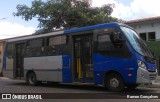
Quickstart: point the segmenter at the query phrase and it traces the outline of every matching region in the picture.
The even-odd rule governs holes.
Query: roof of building
[[[134,23],[142,22],[149,21],[160,20],[160,16],[158,16],[154,17],[145,18],[137,19],[124,22],[127,24],[132,23]]]

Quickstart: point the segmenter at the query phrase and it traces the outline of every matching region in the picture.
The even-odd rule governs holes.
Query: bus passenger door
[[[92,51],[93,47],[93,42],[92,38],[93,40],[93,35],[81,35],[79,36],[75,36],[74,39],[74,71],[72,72],[74,72],[73,76],[74,74],[74,78],[75,80],[73,81],[80,82],[89,82],[93,80],[93,55],[92,57],[93,53]]]
[[[15,52],[16,56],[15,57],[15,61],[14,74],[15,78],[19,78],[24,77],[24,65],[23,67],[24,59],[24,52],[25,44],[23,43],[19,43],[21,44],[16,44],[16,48]]]

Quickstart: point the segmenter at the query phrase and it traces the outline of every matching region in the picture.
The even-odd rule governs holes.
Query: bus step
[[[73,82],[72,85],[90,85],[91,86],[96,84],[94,83],[89,83],[77,82]]]

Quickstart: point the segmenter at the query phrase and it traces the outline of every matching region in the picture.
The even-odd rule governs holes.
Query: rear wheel
[[[26,82],[27,82],[28,85],[35,86],[37,82],[37,80],[36,76],[34,72],[29,72],[31,73],[28,73]]]
[[[114,74],[107,75],[105,79],[105,83],[104,81],[105,85],[105,86],[109,91],[120,92],[118,91],[123,91],[124,87],[124,84],[123,79],[119,74],[113,73]]]

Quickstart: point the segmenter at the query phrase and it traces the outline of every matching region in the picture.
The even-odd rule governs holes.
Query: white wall
[[[129,24],[131,26],[138,32],[136,33],[140,33],[138,34],[142,33],[155,32],[156,36],[156,40],[160,40],[160,21],[154,22],[156,21],[152,22],[145,22],[141,23]]]

